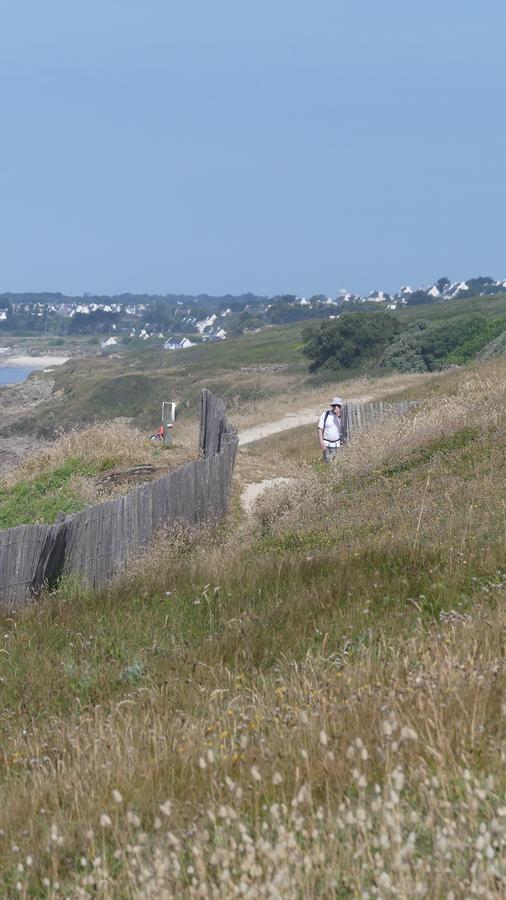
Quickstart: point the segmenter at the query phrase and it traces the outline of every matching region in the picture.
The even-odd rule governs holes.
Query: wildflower
[[[206,761],[203,757],[199,757],[199,761],[198,762],[200,769],[204,770],[207,768],[207,764]]]
[[[401,791],[403,787],[405,782],[405,778],[404,774],[401,769],[396,769],[393,774],[393,780],[395,787],[397,791]]]
[[[320,732],[319,738],[320,742],[323,747],[326,747],[328,743],[328,738],[326,732],[322,729]]]
[[[171,815],[172,807],[171,802],[172,801],[168,800],[167,801],[159,806],[160,811],[161,811],[164,816],[168,817]]]
[[[391,881],[390,877],[387,872],[383,871],[378,879],[378,885],[388,890],[391,886]]]
[[[261,775],[257,767],[252,765],[251,770],[251,774],[254,780],[258,782],[262,781],[261,780]]]
[[[311,797],[309,789],[307,785],[303,784],[298,792],[296,797],[296,801],[297,805],[305,804],[310,802]]]
[[[417,733],[411,728],[408,726],[403,726],[401,730],[401,739],[406,740],[417,741],[418,737]]]
[[[212,765],[215,761],[215,757],[213,752],[212,749],[208,749],[207,754],[207,761]]]
[[[121,794],[118,790],[114,789],[112,792],[112,797],[115,803],[119,805],[123,802],[123,799]]]
[[[100,824],[102,828],[110,827],[112,824],[110,817],[107,814],[103,813],[100,817]]]
[[[273,776],[272,781],[274,785],[278,785],[281,784],[283,779],[281,774],[279,772],[275,772]]]

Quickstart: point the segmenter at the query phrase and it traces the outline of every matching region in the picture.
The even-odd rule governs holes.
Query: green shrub
[[[53,524],[60,513],[67,515],[84,508],[86,503],[69,489],[69,480],[76,475],[92,476],[115,467],[115,461],[110,459],[97,463],[90,463],[79,457],[72,457],[53,470],[0,491],[0,528],[5,529],[21,524],[40,523]]]
[[[337,319],[322,323],[317,327],[306,328],[303,332],[304,345],[303,352],[310,360],[310,371],[314,372],[323,367],[333,370],[348,369],[355,369],[378,360],[385,349],[401,331],[401,326],[397,320],[386,312],[344,313]]]

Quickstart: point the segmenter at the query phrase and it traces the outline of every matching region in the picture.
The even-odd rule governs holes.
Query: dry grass
[[[270,465],[272,449],[298,482],[296,489],[274,491],[258,504],[256,516],[242,521],[235,511],[218,531],[161,536],[148,555],[101,595],[89,595],[76,585],[62,585],[59,594],[17,620],[4,622],[5,636],[0,644],[0,777],[2,784],[0,855],[3,896],[134,898],[221,897],[280,898],[503,897],[506,891],[505,516],[503,361],[476,372],[463,371],[440,381],[439,398],[393,424],[364,433],[334,468],[308,464],[302,440],[295,451],[273,438],[250,454],[259,466]]]
[[[190,458],[191,451],[195,457],[197,446],[197,425],[191,421],[178,424],[174,446],[169,453],[165,453],[160,445],[150,441],[147,435],[125,423],[116,421],[106,427],[102,424],[85,427],[62,434],[57,440],[44,446],[42,452],[36,453],[2,477],[2,485],[8,487],[54,469],[71,457],[82,457],[89,462],[100,462],[111,458],[119,469],[144,464],[168,464],[171,468]]]
[[[105,709],[100,707],[67,726],[51,726],[18,738],[11,748],[14,769],[29,771],[30,794],[18,779],[18,790],[9,792],[3,814],[24,838],[17,854],[21,897],[35,868],[47,882],[47,897],[176,897],[419,896],[440,897],[443,883],[448,896],[501,897],[505,888],[506,804],[504,773],[505,728],[504,609],[486,610],[477,606],[472,617],[448,615],[427,632],[420,626],[403,645],[380,638],[351,658],[351,651],[308,654],[298,667],[287,660],[256,681],[218,666],[194,676],[190,688],[177,681],[168,687],[153,686]]]
[[[420,386],[431,381],[435,375],[393,375],[382,378],[369,378],[365,376],[336,384],[332,381],[317,388],[300,387],[300,379],[288,385],[285,393],[279,390],[279,381],[276,396],[251,401],[247,404],[230,410],[230,419],[238,431],[282,418],[285,414],[314,409],[320,412],[327,407],[331,396],[339,394],[345,398],[364,402],[378,399],[414,388],[420,391]]]
[[[173,445],[169,448],[149,440],[147,435],[121,421],[114,421],[108,428],[98,424],[62,434],[58,439],[45,445],[14,468],[10,469],[0,480],[0,490],[5,490],[8,499],[10,490],[19,485],[28,485],[39,477],[58,470],[65,463],[73,459],[77,471],[65,480],[59,491],[72,498],[77,507],[95,504],[127,492],[136,481],[158,476],[196,457],[198,441],[196,422],[188,421],[177,423]],[[129,472],[132,468],[147,465],[153,467],[149,474]],[[44,512],[38,513],[34,505],[31,521],[45,521]],[[58,509],[58,494],[54,501]]]

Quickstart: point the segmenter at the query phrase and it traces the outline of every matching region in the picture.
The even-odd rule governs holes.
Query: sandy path
[[[313,423],[315,424],[315,436],[316,434],[316,424],[321,413],[315,406],[285,416],[275,421],[243,430],[238,434],[240,447],[285,430]],[[257,482],[247,483],[243,488],[241,494],[241,504],[246,513],[251,514],[256,500],[265,490],[289,483],[295,479],[282,476],[277,476],[263,479]]]
[[[313,423],[315,424],[315,429],[321,412],[315,407],[311,409],[306,409],[295,413],[289,414],[278,420],[268,423],[250,428],[239,432],[239,445],[242,446],[291,428]]]
[[[316,435],[317,423],[322,412],[326,408],[323,402],[292,413],[288,413],[280,419],[242,430],[238,434],[240,446],[248,444],[288,429],[314,423]],[[413,384],[413,375],[406,377],[405,381],[398,379],[394,385],[390,386],[383,385],[380,390],[354,397],[346,397],[345,403],[363,403],[378,399],[380,400],[388,394],[395,393]]]
[[[243,430],[238,433],[240,447],[268,437],[286,430],[313,423],[315,427],[315,443],[317,424],[324,406],[315,405],[293,413],[289,413],[277,420]],[[249,483],[244,486],[241,495],[241,503],[246,512],[250,513],[258,496],[267,489],[292,481],[293,479],[280,476],[276,476],[257,482]],[[377,398],[374,393],[354,397],[346,398],[346,403],[365,403]],[[388,394],[397,392],[402,388],[402,384],[397,383],[389,388],[385,386],[378,394],[380,398]],[[408,378],[405,385],[412,384],[412,378]]]

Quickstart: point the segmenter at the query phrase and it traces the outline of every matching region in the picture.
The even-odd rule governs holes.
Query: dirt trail
[[[314,423],[316,432],[317,422],[324,408],[324,403],[318,406],[314,405],[292,413],[288,413],[280,419],[239,431],[239,447],[291,428],[295,428],[304,425]],[[390,388],[385,387],[380,391],[353,397],[346,398],[346,403],[363,403],[382,398],[389,394],[399,392],[403,387],[403,383],[397,383]],[[406,385],[413,383],[412,376]]]
[[[292,413],[288,413],[280,419],[240,431],[238,435],[239,439],[239,448],[283,431],[314,423],[315,429],[315,443],[316,441],[316,429],[318,420],[324,407],[315,405]],[[244,484],[241,495],[241,502],[247,513],[251,512],[256,500],[265,490],[293,480],[284,476],[278,475],[274,477],[264,479],[259,482]],[[390,388],[384,386],[381,391],[370,394],[365,394],[355,397],[346,398],[346,403],[363,403],[397,392],[402,389],[402,384],[397,383]],[[412,377],[406,382],[412,385]]]

